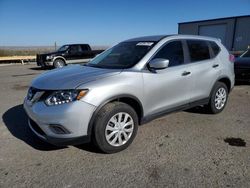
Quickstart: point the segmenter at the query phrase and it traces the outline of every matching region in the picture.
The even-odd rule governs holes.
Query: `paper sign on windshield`
[[[150,46],[154,44],[153,42],[140,42],[135,45],[139,46]]]

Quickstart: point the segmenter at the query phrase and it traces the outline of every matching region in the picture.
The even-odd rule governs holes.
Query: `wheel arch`
[[[222,76],[224,77],[220,77],[216,82],[220,82],[224,83],[227,87],[228,91],[229,94],[231,90],[231,84],[232,86],[231,81],[227,76]]]
[[[95,120],[98,113],[101,109],[101,108],[107,104],[112,102],[117,101],[125,103],[129,105],[134,109],[137,114],[139,122],[139,126],[141,124],[141,120],[143,116],[143,108],[142,104],[138,98],[132,95],[119,95],[110,98],[101,103],[96,109],[92,115],[92,116],[89,123],[88,128],[87,134],[91,136]]]
[[[65,65],[67,64],[66,61],[66,59],[62,56],[56,56],[55,58],[54,56],[53,63],[54,65],[55,60],[60,59],[64,61]]]
[[[225,84],[227,86],[228,92],[229,94],[231,90],[231,83],[230,79],[226,76],[222,76],[218,78],[214,83],[211,89],[210,93],[209,98],[211,98],[212,93],[215,86],[217,82],[221,82]]]

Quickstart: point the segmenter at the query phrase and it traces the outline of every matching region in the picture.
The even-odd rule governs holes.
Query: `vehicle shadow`
[[[19,139],[23,141],[35,149],[43,151],[47,151],[63,149],[66,147],[58,147],[47,143],[38,138],[30,129],[28,126],[27,120],[28,118],[24,110],[22,105],[18,105],[11,108],[4,113],[2,117],[4,123],[12,135]]]
[[[76,148],[86,151],[93,153],[104,154],[101,150],[100,150],[91,142],[89,143],[79,145],[75,145]]]
[[[28,69],[32,70],[36,70],[38,71],[45,70],[52,70],[54,68],[50,67],[52,68],[48,67],[32,67]]]
[[[202,106],[199,106],[191,108],[183,111],[189,113],[204,114],[209,114],[207,115],[211,114],[207,109]]]

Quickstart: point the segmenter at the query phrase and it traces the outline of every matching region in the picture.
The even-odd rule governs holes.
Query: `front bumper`
[[[82,101],[76,101],[69,103],[56,106],[47,106],[41,101],[37,102],[32,105],[25,98],[23,106],[25,110],[29,117],[29,125],[32,131],[40,138],[45,141],[55,145],[74,145],[90,141],[88,133],[88,128],[89,122],[96,107],[92,105]]]
[[[53,66],[53,60],[47,60],[45,61],[37,61],[37,66],[45,67],[48,66]]]

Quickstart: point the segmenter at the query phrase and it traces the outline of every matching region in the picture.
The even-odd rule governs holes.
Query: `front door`
[[[168,68],[161,70],[157,70],[154,72],[150,71],[146,71],[143,73],[144,85],[145,112],[145,116],[159,113],[176,108],[189,103],[190,98],[190,94],[194,86],[194,79],[189,69],[189,65],[185,63],[185,58],[182,41],[171,41],[166,44],[160,49],[152,59],[158,58],[169,59],[169,64]]]
[[[82,54],[82,50],[80,46],[81,45],[71,45],[68,51],[68,53],[66,57],[67,62],[70,63],[78,63],[81,59]]]

